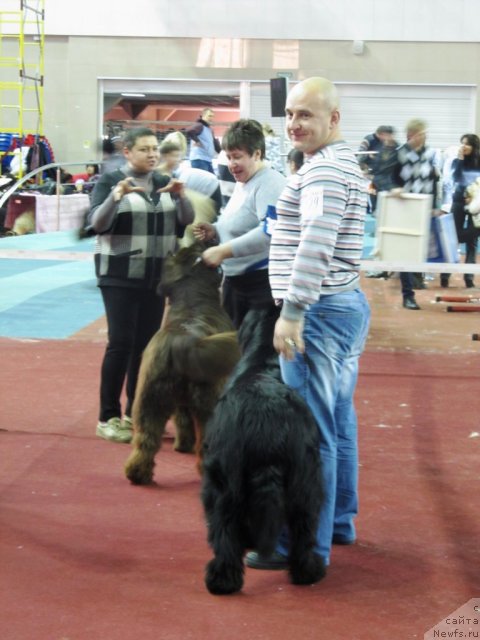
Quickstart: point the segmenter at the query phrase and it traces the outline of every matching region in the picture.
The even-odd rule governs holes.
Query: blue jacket
[[[211,162],[216,153],[220,151],[220,144],[216,139],[212,130],[207,122],[200,118],[195,125],[186,130],[186,134],[195,142],[200,143],[201,146],[192,143],[190,149],[189,160],[203,160],[209,162]]]

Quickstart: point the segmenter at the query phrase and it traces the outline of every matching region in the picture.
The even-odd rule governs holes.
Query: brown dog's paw
[[[181,453],[193,453],[194,451],[194,442],[183,441],[179,440],[175,440],[173,447],[174,450]]]
[[[130,480],[132,484],[139,485],[148,485],[153,483],[153,464],[146,465],[138,461],[135,453],[127,462],[124,469],[126,477]]]
[[[145,474],[141,473],[138,469],[126,469],[125,472],[126,477],[130,480],[132,484],[139,485],[149,485],[153,483],[153,476],[150,474]]]

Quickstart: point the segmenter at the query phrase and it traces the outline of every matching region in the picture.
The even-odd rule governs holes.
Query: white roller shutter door
[[[374,132],[379,125],[391,125],[395,127],[397,141],[402,144],[405,140],[405,124],[412,118],[422,118],[428,122],[428,144],[434,148],[445,149],[458,143],[461,136],[465,133],[474,132],[476,101],[476,86],[440,85],[370,84],[337,83],[341,101],[341,130],[346,141],[356,150],[365,135]],[[250,116],[263,123],[268,121],[279,135],[283,134],[284,118],[272,118],[270,107],[270,84],[252,82],[250,88]]]
[[[428,122],[428,145],[436,148],[445,149],[459,142],[461,136],[466,133],[474,132],[476,88],[471,86],[398,85],[366,85],[338,84],[341,101],[342,132],[351,145],[356,149],[366,134],[371,133],[380,125],[393,125],[397,131],[396,138],[399,143],[405,142],[405,125],[411,118],[421,118]]]

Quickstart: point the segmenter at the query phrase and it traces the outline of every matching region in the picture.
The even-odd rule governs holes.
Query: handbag
[[[458,246],[458,241],[453,214],[449,213],[436,216],[432,216],[430,230],[429,246],[427,262],[452,263],[459,263]]]
[[[467,203],[465,207],[466,211],[471,215],[473,225],[477,228],[480,228],[480,180],[477,178],[473,183],[468,186],[465,192],[465,196],[471,200]]]

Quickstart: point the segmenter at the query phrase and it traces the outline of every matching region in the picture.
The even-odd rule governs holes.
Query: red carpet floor
[[[169,438],[158,456],[153,488],[132,487],[123,477],[122,467],[130,448],[95,438],[98,373],[104,344],[78,340],[25,342],[0,338],[2,370],[2,398],[0,420],[0,640],[268,640],[391,640],[422,639],[426,631],[467,601],[480,595],[480,525],[478,517],[480,452],[478,397],[480,370],[477,355],[369,352],[362,357],[357,399],[360,430],[361,470],[361,513],[358,519],[358,544],[334,548],[330,570],[325,581],[311,587],[290,586],[285,573],[247,570],[243,593],[228,597],[212,597],[203,586],[203,567],[210,557],[199,497],[199,482],[192,457],[172,452]]]

